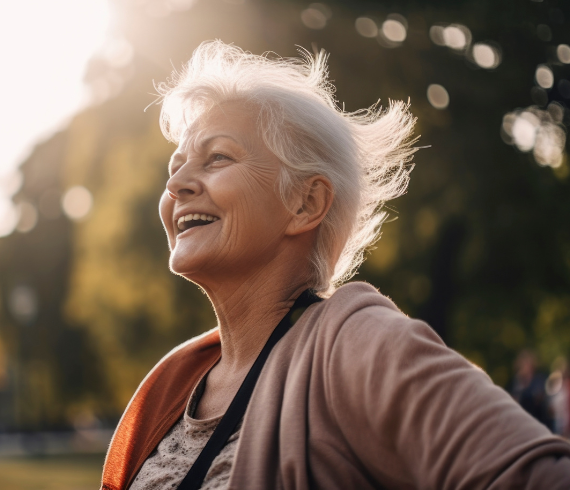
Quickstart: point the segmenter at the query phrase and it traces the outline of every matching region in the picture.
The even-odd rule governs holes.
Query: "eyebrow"
[[[203,148],[205,147],[214,140],[220,138],[224,138],[229,139],[242,146],[244,145],[236,139],[230,135],[225,133],[218,133],[220,134],[215,134],[203,139],[199,140],[198,145],[199,147]]]

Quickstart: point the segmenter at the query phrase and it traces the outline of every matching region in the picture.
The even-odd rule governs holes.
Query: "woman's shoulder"
[[[106,460],[103,479],[114,488],[123,488],[125,479],[136,470],[135,465],[144,460],[182,413],[189,394],[199,379],[208,367],[217,361],[220,354],[219,334],[217,329],[213,329],[174,348],[157,363],[140,384],[127,407],[113,437]]]
[[[321,303],[314,311],[313,317],[308,320],[314,333],[313,337],[317,350],[321,350],[331,362],[337,362],[341,365],[359,364],[363,362],[366,366],[377,366],[389,363],[392,367],[407,363],[411,359],[429,353],[430,362],[434,359],[438,362],[450,356],[457,357],[457,353],[448,348],[436,332],[424,321],[408,317],[388,298],[371,285],[363,282],[351,282],[341,287],[329,298]],[[461,358],[461,362],[469,363]]]
[[[381,293],[373,286],[365,282],[355,281],[346,284],[337,289],[330,298],[324,301],[319,316],[323,327],[331,330],[335,330],[337,334],[351,335],[356,333],[360,336],[366,332],[376,337],[381,336],[397,336],[409,334],[414,331],[419,331],[426,335],[439,339],[436,333],[423,321],[411,318],[401,311],[391,299]]]
[[[353,281],[340,286],[326,301],[328,307],[342,309],[353,312],[372,306],[380,306],[394,311],[401,312],[393,301],[392,301],[371,284],[361,281]]]

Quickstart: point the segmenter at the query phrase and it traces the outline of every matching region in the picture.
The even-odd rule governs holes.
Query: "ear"
[[[329,210],[334,198],[334,193],[332,185],[329,179],[321,175],[315,175],[305,180],[303,190],[295,196],[291,203],[294,207],[294,214],[290,221],[286,231],[287,235],[292,236],[301,234],[316,228],[324,218]]]

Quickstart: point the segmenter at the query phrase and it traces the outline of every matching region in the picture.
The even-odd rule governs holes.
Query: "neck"
[[[309,269],[308,264],[299,264],[298,258],[292,257],[275,260],[245,276],[241,274],[234,279],[225,276],[221,281],[210,281],[200,285],[207,293],[215,310],[220,330],[222,355],[218,366],[225,372],[239,373],[250,368],[276,326],[289,310],[298,296],[306,289]]]

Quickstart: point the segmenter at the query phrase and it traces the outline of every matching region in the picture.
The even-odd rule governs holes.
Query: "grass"
[[[0,459],[0,490],[99,490],[104,455],[70,455],[68,456],[16,457]]]

